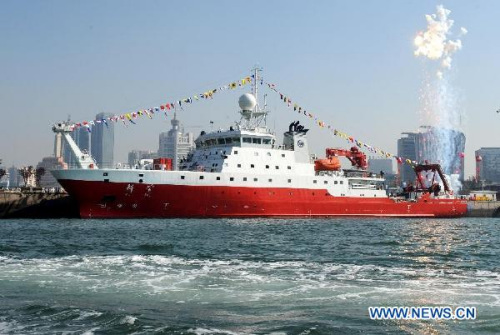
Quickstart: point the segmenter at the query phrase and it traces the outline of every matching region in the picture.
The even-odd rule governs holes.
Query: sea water
[[[56,220],[0,220],[0,334],[238,334],[383,334],[491,334],[500,333],[500,219],[485,218],[441,219],[262,219],[254,219]],[[476,320],[371,320],[368,313],[369,306],[469,306],[477,308]]]

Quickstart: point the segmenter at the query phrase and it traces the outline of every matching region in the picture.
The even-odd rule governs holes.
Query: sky
[[[457,98],[457,107],[463,115],[463,129],[467,138],[465,157],[466,177],[475,173],[474,151],[482,147],[500,147],[500,114],[496,113],[500,106],[498,79],[500,75],[500,24],[498,18],[500,2],[496,1],[301,1],[91,1],[18,1],[2,0],[0,14],[0,158],[5,166],[35,164],[44,157],[52,155],[54,136],[50,125],[69,116],[75,121],[91,120],[99,111],[119,114],[144,109],[197,94],[247,76],[255,65],[262,67],[265,80],[275,84],[292,99],[327,123],[365,142],[395,154],[401,132],[414,131],[423,123],[421,92],[432,71],[432,61],[414,57],[413,41],[418,32],[426,28],[425,14],[433,14],[440,3],[450,10],[455,30],[465,26],[469,33],[462,38],[463,48],[454,55],[449,80]],[[218,94],[214,99],[190,105],[177,113],[187,130],[196,133],[210,129],[210,121],[214,121],[214,127],[226,128],[238,119],[238,97],[249,90],[241,89]],[[126,162],[130,150],[158,150],[158,134],[170,128],[170,115],[138,120],[137,125],[115,126],[115,161]],[[279,137],[291,121],[299,120],[308,127],[313,152],[322,155],[325,147],[349,147],[346,143],[289,110],[272,91],[261,89],[266,94],[270,112],[268,124]]]

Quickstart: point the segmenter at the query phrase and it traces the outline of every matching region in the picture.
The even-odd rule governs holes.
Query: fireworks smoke
[[[422,56],[432,60],[440,61],[440,68],[436,74],[442,80],[444,70],[451,68],[453,54],[462,48],[462,43],[460,39],[453,40],[449,39],[454,22],[454,21],[449,18],[451,11],[440,5],[438,5],[436,14],[426,15],[427,26],[427,30],[418,33],[414,40],[414,43],[416,47],[415,56]],[[463,36],[467,33],[466,29],[462,27],[458,36],[457,37]]]

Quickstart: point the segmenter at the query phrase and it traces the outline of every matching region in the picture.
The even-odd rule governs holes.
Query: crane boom
[[[83,169],[97,169],[97,165],[95,161],[90,154],[81,151],[77,144],[74,141],[70,134],[74,129],[68,124],[64,122],[61,122],[53,125],[52,129],[54,133],[61,133],[63,138],[69,146],[75,158],[78,168]]]

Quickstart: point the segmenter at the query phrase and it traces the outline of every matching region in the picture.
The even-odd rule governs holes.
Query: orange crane
[[[366,155],[357,148],[353,146],[350,150],[345,149],[333,148],[326,148],[326,159],[320,159],[315,161],[315,171],[336,171],[340,170],[341,166],[340,162],[338,157],[346,157],[350,161],[352,165],[358,169],[362,170],[366,170],[368,166],[367,162]]]

